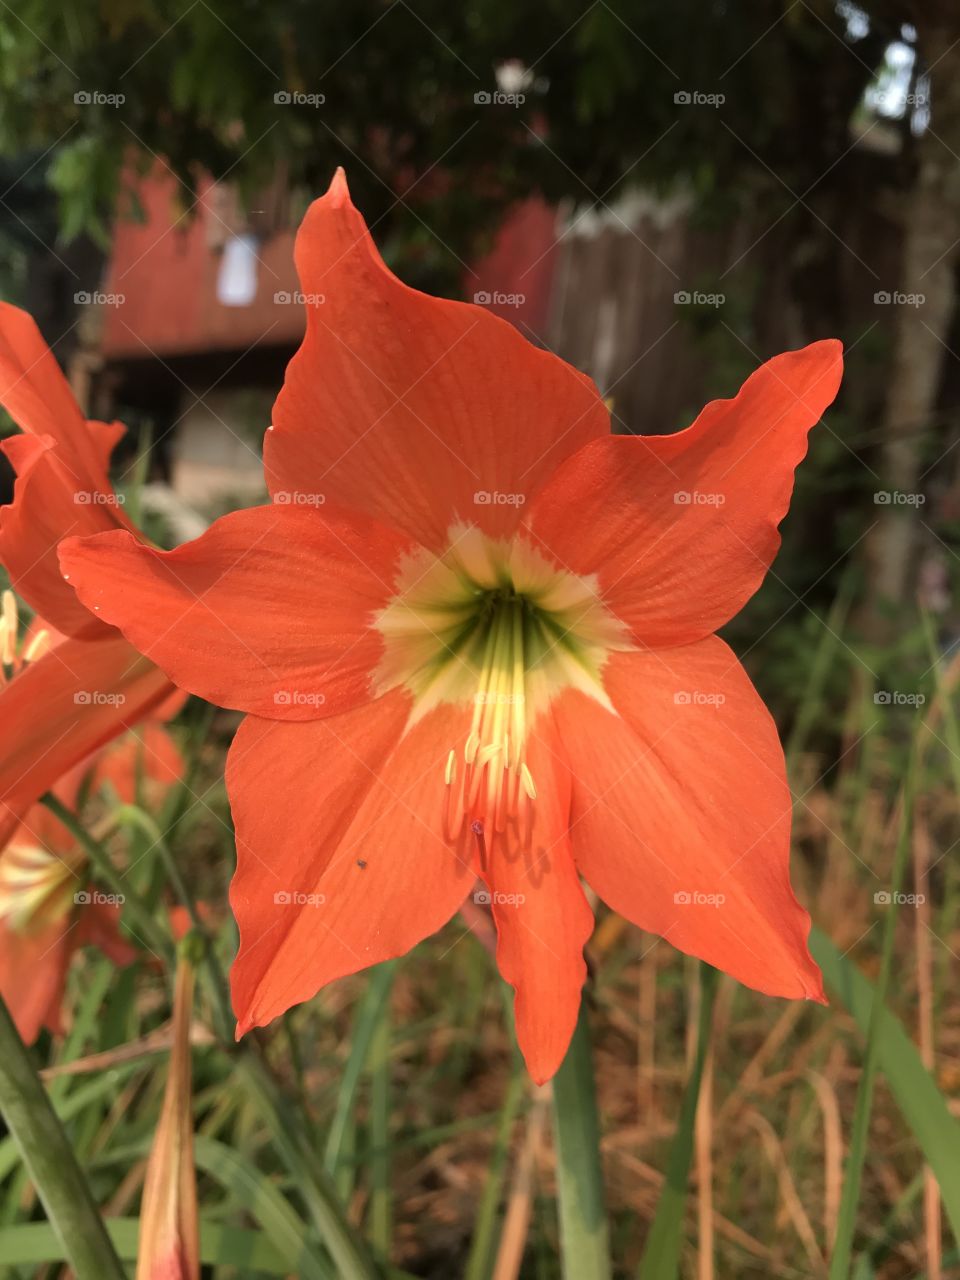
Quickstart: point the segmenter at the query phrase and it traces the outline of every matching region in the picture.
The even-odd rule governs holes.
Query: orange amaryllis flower
[[[50,811],[39,803],[31,808],[0,852],[0,993],[9,1007],[22,1039],[32,1044],[44,1026],[57,1035],[63,1030],[62,1005],[68,970],[76,951],[88,943],[98,946],[115,964],[128,965],[138,954],[120,935],[120,903],[88,883],[88,861],[72,835]],[[177,748],[162,725],[151,722],[113,743],[95,759],[74,768],[54,786],[54,793],[65,804],[73,808],[81,791],[96,792],[106,780],[122,802],[133,803],[138,769],[158,788],[165,788],[182,775],[183,765]]]
[[[147,1168],[142,1201],[136,1280],[198,1280],[200,1272],[199,1233],[191,1094],[191,1060],[190,1033],[195,977],[190,938],[181,943],[174,997],[173,1038],[169,1070],[159,1122]]]
[[[59,572],[57,544],[67,536],[131,527],[107,476],[108,455],[123,429],[121,425],[85,421],[55,360],[29,315],[11,306],[0,303],[0,402],[24,432],[0,443],[17,474],[13,503],[0,508],[0,559],[18,593],[43,618],[60,643],[16,656],[16,622],[7,626],[0,689],[0,844],[35,800],[74,765],[157,707],[174,689],[164,674],[129,645],[119,632],[85,610]]]
[[[309,315],[305,342],[290,364],[264,447],[271,506],[229,514],[194,542],[163,554],[120,531],[65,543],[60,559],[80,598],[187,689],[249,714],[233,742],[226,774],[237,829],[238,865],[231,896],[242,938],[231,981],[240,1031],[267,1022],[329,980],[402,953],[450,919],[480,874],[497,925],[499,969],[516,990],[517,1035],[532,1075],[542,1082],[558,1067],[575,1023],[593,919],[580,876],[616,911],[763,992],[822,1000],[821,977],[805,946],[809,920],[791,892],[788,867],[790,799],[776,728],[735,656],[714,634],[758,588],[773,557],[808,431],[837,393],[842,348],[829,340],[774,358],[752,375],[734,399],[711,403],[689,429],[670,436],[611,436],[608,412],[591,381],[482,308],[430,297],[405,286],[385,268],[340,174],[307,214],[295,250]]]

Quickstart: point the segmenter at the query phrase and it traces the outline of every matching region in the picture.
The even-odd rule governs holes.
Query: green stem
[[[665,1178],[652,1225],[648,1234],[638,1274],[638,1280],[675,1280],[679,1273],[683,1223],[694,1140],[695,1123],[703,1072],[710,1041],[718,971],[702,962],[699,967],[700,977],[700,996],[696,1050],[666,1168]]]
[[[557,1159],[557,1178],[563,1280],[610,1280],[611,1271],[600,1154],[600,1135],[588,1018],[583,1000],[574,1033],[566,1056],[553,1081],[554,1128]]]
[[[890,899],[882,944],[880,969],[871,1007],[864,1058],[856,1101],[835,1240],[830,1261],[829,1280],[846,1280],[850,1273],[857,1211],[866,1152],[874,1085],[877,1072],[881,1041],[880,1030],[886,1010],[886,997],[892,972],[893,952],[899,902],[909,856],[914,792],[918,765],[919,717],[912,738],[911,754],[900,798],[900,820],[889,894]]]
[[[390,1063],[391,1027],[389,1002],[385,1002],[375,1029],[370,1052],[371,1094],[371,1142],[370,1165],[371,1193],[370,1218],[370,1239],[376,1253],[385,1261],[389,1259],[392,1233],[391,1216],[389,1136],[390,1094]]]
[[[0,1109],[39,1195],[49,1221],[78,1280],[125,1280],[125,1273],[108,1236],[100,1214],[62,1126],[35,1071],[6,1006],[0,996]]]

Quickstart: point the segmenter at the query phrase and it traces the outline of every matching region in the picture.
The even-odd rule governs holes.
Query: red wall
[[[272,345],[298,345],[303,332],[302,306],[274,303],[275,292],[293,293],[299,288],[293,264],[293,231],[282,231],[258,245],[257,293],[251,306],[224,306],[217,299],[217,279],[223,252],[210,244],[209,232],[228,234],[212,209],[221,217],[213,182],[204,183],[194,216],[181,217],[182,207],[175,202],[187,193],[173,176],[162,172],[142,180],[138,190],[146,221],[141,224],[122,217],[117,223],[103,292],[123,296],[122,305],[103,307],[102,352],[108,359],[173,355],[222,350],[245,350],[256,342]],[[463,283],[467,299],[484,292],[491,296],[490,309],[519,326],[532,341],[541,341],[546,327],[554,258],[555,211],[539,200],[529,200],[509,214],[492,249]]]

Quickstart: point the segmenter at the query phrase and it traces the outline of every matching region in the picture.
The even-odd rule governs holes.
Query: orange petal
[[[456,519],[473,521],[490,534],[505,534],[516,526],[521,507],[564,457],[609,429],[608,414],[590,380],[548,352],[533,346],[512,326],[484,308],[428,296],[401,283],[384,265],[339,171],[326,195],[310,206],[296,240],[296,261],[307,306],[307,334],[288,369],[263,449],[271,494],[318,494],[381,519],[438,550]]]
[[[33,662],[0,691],[0,722],[5,730],[0,737],[0,823],[11,813],[20,813],[71,768],[145,716],[170,695],[173,687],[161,671],[136,651],[116,632],[101,640],[84,641],[68,639]]]
[[[52,921],[37,931],[20,931],[12,929],[7,921],[0,921],[0,993],[8,1006],[22,1040],[27,1044],[32,1044],[45,1026],[56,1035],[62,1031],[62,1006],[67,970],[78,942],[74,935],[76,922],[69,916],[60,920]]]
[[[572,854],[569,833],[570,780],[565,759],[561,759],[552,716],[540,716],[527,742],[526,760],[537,789],[537,800],[528,806],[529,832],[521,810],[521,823],[495,836],[485,878],[489,883],[492,913],[498,930],[497,959],[501,974],[516,989],[515,1014],[517,1040],[532,1078],[539,1084],[552,1077],[564,1058],[577,1018],[586,969],[582,950],[593,929],[594,917],[582,890]]]
[[[77,480],[92,480],[96,475],[104,473],[110,450],[123,429],[119,424],[87,423],[60,368],[31,316],[26,312],[9,304],[0,303],[0,402],[21,429],[31,435],[52,437],[64,463]]]
[[[313,996],[326,982],[404,953],[447,922],[463,901],[477,871],[438,835],[444,795],[444,769],[450,745],[465,736],[469,712],[443,704],[403,734],[409,711],[409,697],[396,690],[378,701],[338,717],[298,724],[248,717],[238,731],[227,761],[227,784],[236,828],[237,868],[229,898],[240,929],[240,948],[230,974],[239,1035]]]
[[[577,864],[584,877],[609,906],[645,929],[767,994],[823,1000],[821,977],[805,945],[810,919],[794,898],[789,879],[790,796],[781,749],[774,723],[732,651],[717,637],[679,649],[614,655],[604,672],[604,682],[616,715],[579,692],[567,692],[555,704],[556,719],[570,762],[573,784],[571,837]]]
[[[61,547],[61,563],[82,603],[119,628],[138,649],[167,672],[174,683],[213,702],[273,718],[302,720],[335,713],[371,697],[370,676],[382,654],[382,637],[370,625],[371,615],[389,599],[396,563],[410,547],[409,541],[365,519],[275,505],[237,511],[220,519],[198,539],[167,552],[154,550],[121,531],[89,540],[69,540]]]
[[[138,956],[138,950],[128,942],[120,930],[121,910],[118,906],[103,902],[91,902],[83,906],[77,913],[76,941],[77,945],[87,944],[96,946],[115,965],[124,966],[132,963]]]
[[[529,513],[529,526],[549,554],[580,575],[596,574],[604,601],[631,627],[639,641],[652,647],[686,644],[710,634],[737,613],[762,582],[780,544],[777,528],[789,506],[795,468],[806,452],[807,434],[836,395],[842,372],[841,343],[829,339],[776,357],[757,369],[734,399],[711,402],[688,430],[669,436],[611,437],[590,444],[563,465],[538,496]]]
[[[14,587],[33,609],[66,635],[89,637],[104,633],[107,628],[78,601],[72,589],[62,578],[57,555],[59,541],[70,535],[90,535],[117,528],[122,522],[117,505],[89,499],[91,494],[104,492],[90,487],[90,481],[78,481],[65,465],[52,437],[14,436],[0,444],[17,473],[13,503],[0,508],[0,561],[7,570]]]

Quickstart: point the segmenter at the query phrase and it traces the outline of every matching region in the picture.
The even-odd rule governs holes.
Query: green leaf
[[[247,1160],[222,1143],[198,1134],[195,1139],[195,1159],[198,1169],[202,1169],[233,1194],[237,1202],[259,1221],[272,1244],[293,1270],[305,1280],[329,1280],[333,1273],[308,1239],[306,1225],[273,1184],[249,1164]]]

